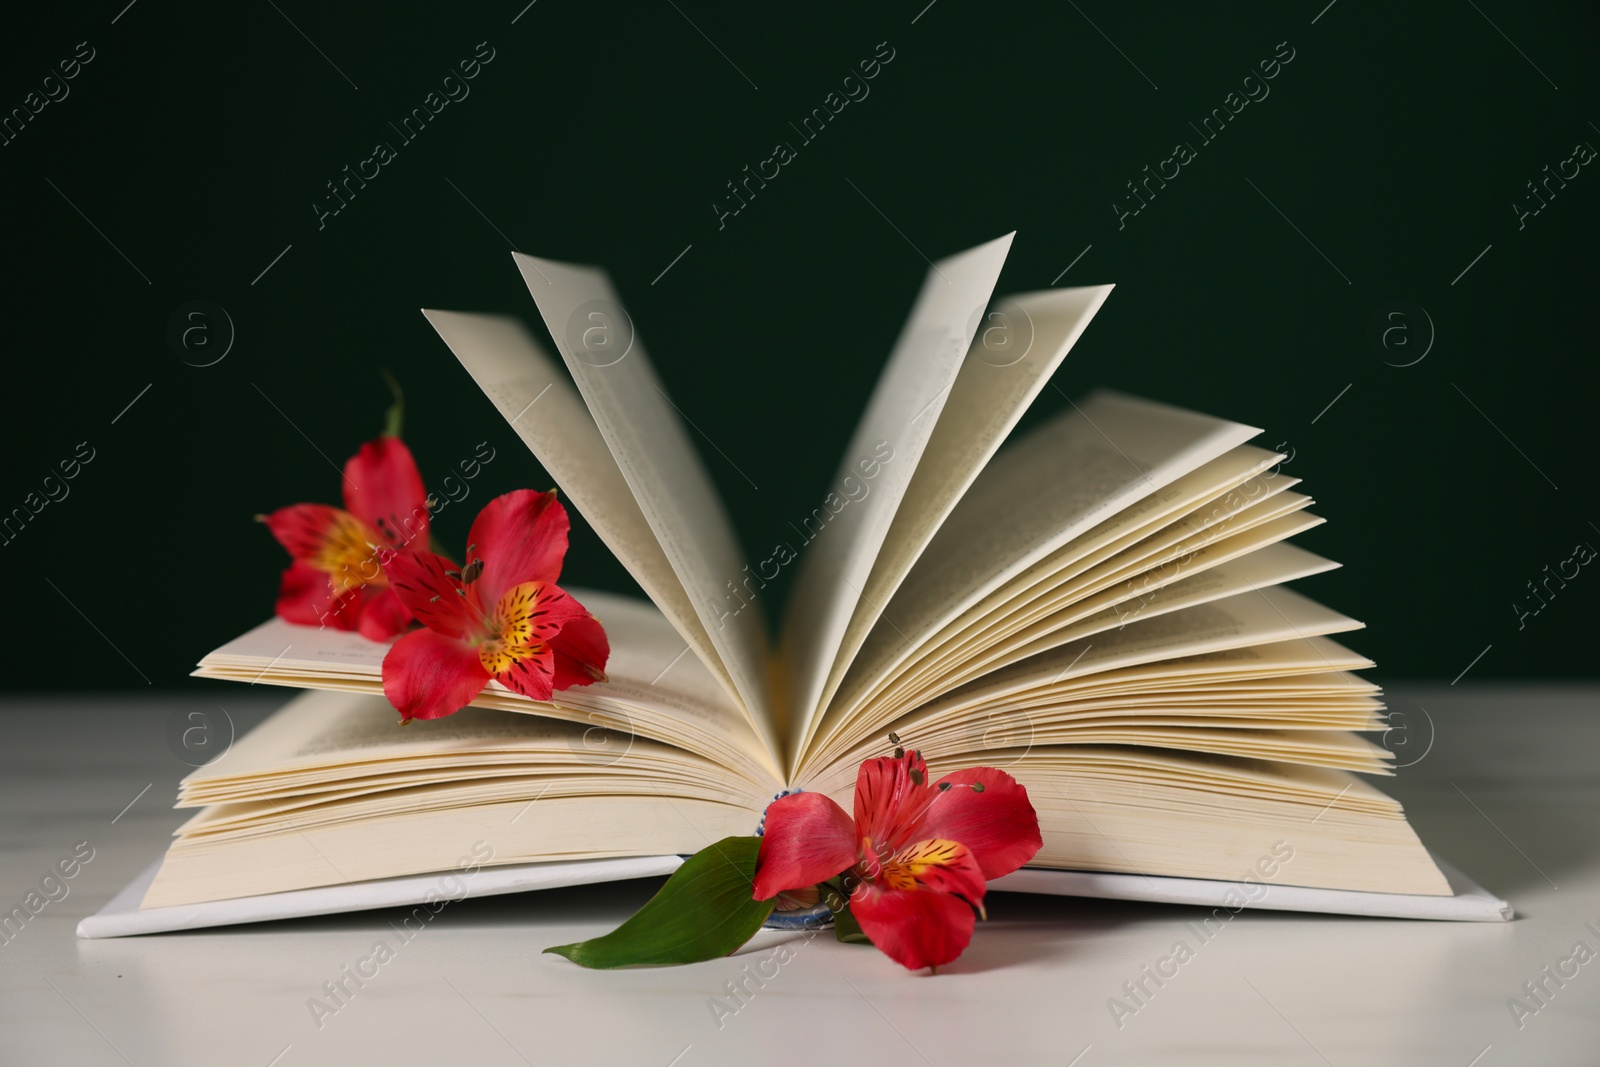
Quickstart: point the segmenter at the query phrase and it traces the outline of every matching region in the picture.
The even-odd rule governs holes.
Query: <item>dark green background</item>
[[[926,267],[925,261],[1017,229],[1000,292],[1044,288],[1088,246],[1061,284],[1118,283],[1118,289],[1055,380],[1072,396],[1100,383],[1261,425],[1331,521],[1302,542],[1348,565],[1301,587],[1371,625],[1351,640],[1390,676],[1454,677],[1488,646],[1470,679],[1590,674],[1599,577],[1584,571],[1520,632],[1511,603],[1583,539],[1600,546],[1594,472],[1594,252],[1600,169],[1590,165],[1520,231],[1511,203],[1581,140],[1598,146],[1593,6],[1555,3],[1299,4],[1017,6],[959,1],[757,7],[697,0],[624,4],[524,3],[334,7],[289,0],[231,5],[115,0],[7,13],[0,109],[10,110],[84,39],[97,56],[0,156],[6,338],[3,509],[17,506],[81,440],[97,451],[70,489],[5,546],[6,685],[28,688],[196,687],[184,674],[201,654],[270,615],[282,553],[250,516],[296,500],[336,501],[339,463],[380,428],[388,367],[409,387],[408,438],[431,485],[486,437],[500,454],[437,528],[457,548],[477,503],[546,478],[417,313],[421,305],[536,315],[509,250],[605,264],[612,273],[678,405],[754,483],[702,446],[753,559],[819,501]],[[746,209],[719,231],[711,203],[884,40],[896,58]],[[495,60],[323,230],[311,206],[345,164],[355,165],[482,40]],[[1112,203],[1285,40],[1296,58],[1146,209],[1119,231]],[[164,337],[173,310],[194,299],[222,305],[238,334],[227,359],[204,369],[182,363]],[[1396,299],[1426,307],[1438,336],[1426,360],[1404,369],[1386,365],[1366,341],[1370,316]],[[628,578],[585,529],[568,558],[568,582],[627,589]],[[1066,403],[1047,389],[1033,419]]]

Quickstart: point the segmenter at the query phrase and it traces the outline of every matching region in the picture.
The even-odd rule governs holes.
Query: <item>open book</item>
[[[1287,589],[1286,583],[1336,566],[1288,541],[1318,523],[1275,452],[1248,444],[1258,429],[1123,395],[1097,392],[1001,449],[1112,287],[1038,291],[990,303],[1010,234],[934,264],[824,500],[791,523],[759,561],[745,560],[684,419],[659,382],[641,340],[603,271],[520,255],[516,258],[565,368],[512,318],[427,310],[429,323],[651,600],[575,590],[610,634],[609,679],[536,702],[491,683],[469,710],[401,730],[380,691],[384,646],[351,633],[268,622],[203,658],[196,675],[326,690],[297,699],[182,784],[179,806],[201,809],[177,834],[141,906],[168,908],[458,870],[567,863],[599,871],[609,860],[689,854],[724,836],[754,833],[766,805],[785,789],[819,790],[848,805],[860,761],[887,752],[892,729],[939,773],[976,763],[1004,767],[1028,788],[1045,844],[1017,887],[1050,892],[1050,870],[1132,877],[1154,883],[1303,887],[1413,899],[1393,914],[1430,914],[1414,898],[1459,898],[1392,800],[1355,774],[1388,774],[1390,754],[1369,736],[1386,728],[1378,688],[1351,673],[1372,664],[1331,637],[1362,624]],[[776,643],[764,615],[766,585],[786,568],[798,568]],[[1300,894],[1310,908],[1367,911],[1326,894]]]

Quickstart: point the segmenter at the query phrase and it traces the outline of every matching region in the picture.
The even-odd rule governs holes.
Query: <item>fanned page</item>
[[[936,533],[869,634],[823,718],[819,731],[800,757],[801,772],[818,768],[812,756],[835,733],[866,714],[870,697],[891,672],[916,654],[933,636],[989,594],[1088,530],[1257,435],[1256,428],[1114,393],[1100,391],[1027,436],[989,462]]]
[[[818,699],[884,540],[945,405],[994,288],[1014,235],[1009,234],[933,264],[848,448],[823,507],[815,512],[817,528],[810,531],[784,620],[781,643],[790,753],[795,752],[810,734]],[[861,486],[868,471],[875,472],[870,490],[857,499],[851,487]]]
[[[1023,294],[1004,299],[984,315],[930,438],[871,569],[833,662],[818,704],[825,708],[887,603],[939,527],[1057,369],[1114,287],[1106,285]]]
[[[737,698],[733,681],[587,407],[560,368],[549,359],[521,323],[509,317],[430,310],[423,314],[475,381],[625,568],[629,571],[707,669]]]
[[[1351,774],[1389,772],[1392,755],[1367,735],[1385,728],[1377,688],[1346,673],[1370,664],[1325,638],[1361,625],[1281,586],[1334,564],[1284,542],[1321,521],[1275,469],[1282,456],[1244,444],[1254,429],[1112,394],[1100,394],[1038,430],[988,465],[931,540],[864,643],[796,777],[805,787],[839,797],[849,790],[858,761],[881,752],[890,729],[945,767],[984,764],[1006,768],[1025,784],[1039,815],[1045,843],[1034,865],[1193,876],[1249,866],[1267,853],[1292,866],[1283,882],[1373,892],[1447,895],[1451,888],[1407,824],[1400,806]]]
[[[292,702],[234,745],[226,759],[191,773],[183,782],[179,807],[206,806],[179,830],[145,899],[145,907],[169,906],[432,871],[452,871],[468,856],[480,865],[693,852],[726,835],[750,833],[771,791],[769,782],[726,771],[720,763],[645,738],[614,734],[610,752],[595,747],[591,728],[550,718],[466,709],[421,731],[398,729],[383,697],[314,692]]]
[[[1207,572],[1245,556],[1249,561],[1271,556],[1273,548],[1317,559],[1278,543],[1322,521],[1303,510],[1310,498],[1284,491],[1296,481],[1264,470],[1281,456],[1242,445],[1109,518],[995,589],[948,623],[875,685],[869,696],[877,717],[893,714],[923,696],[929,699],[976,675],[1064,643],[1072,625],[1100,610],[1115,614],[1118,626],[1160,610],[1176,590],[1213,589],[1220,579]]]
[[[836,796],[848,788],[855,761],[883,750],[880,728],[893,728],[952,767],[977,762],[1003,767],[1027,786],[1045,834],[1035,865],[1190,876],[1248,867],[1261,855],[1281,849],[1283,884],[1445,896],[1451,889],[1394,802],[1348,772],[1386,773],[1391,754],[1359,734],[1384,729],[1376,687],[1345,672],[1371,663],[1324,637],[1361,624],[1269,582],[1319,568],[1311,554],[1279,545],[1197,576],[1202,581],[1236,570],[1220,598],[1172,593],[1192,578],[1174,583],[1131,621],[1092,614],[1065,645],[987,673],[882,724],[856,723],[853,738],[807,786]]]
[[[670,744],[722,765],[743,778],[760,781],[769,795],[782,785],[782,773],[772,752],[764,745],[744,710],[699,660],[685,654],[680,636],[654,606],[637,598],[574,588],[573,592],[604,624],[613,647],[605,681],[558,691],[549,702],[532,701],[491,680],[471,705],[575,722],[595,732],[588,736],[598,758],[634,735]],[[390,645],[371,641],[354,632],[298,626],[274,618],[203,657],[195,676],[378,695],[382,693],[381,665]],[[395,727],[394,711],[380,700],[367,709],[384,727]],[[419,740],[433,736],[433,722],[408,729]]]
[[[1066,717],[1087,686],[1092,688],[1135,668],[1168,663],[1204,662],[1206,657],[1355,630],[1362,624],[1283,587],[1256,588],[1147,615],[1120,627],[1113,617],[1085,625],[1065,645],[994,670],[896,718],[896,728],[913,737],[938,736],[971,738],[971,728],[997,713],[1025,715],[1030,720],[1029,741],[1043,744],[1054,730],[1058,704]],[[1326,710],[1348,712],[1351,717],[1334,716],[1332,723],[1351,729],[1371,729],[1378,725],[1370,687],[1336,699]],[[1159,685],[1151,684],[1148,692],[1127,695],[1116,707],[1121,718],[1132,723],[1151,716],[1151,708],[1165,705]],[[1353,737],[1349,750],[1364,753],[1362,770],[1385,773],[1387,753]],[[1217,729],[1216,708],[1200,701],[1187,722],[1197,727]],[[1349,653],[1329,654],[1314,650],[1321,668],[1333,674],[1349,665]],[[851,743],[862,752],[881,745],[870,730],[861,729]],[[1204,751],[1229,739],[1199,736],[1189,745],[1162,745]],[[1262,710],[1269,716],[1256,724],[1277,723],[1284,712],[1270,701]],[[1231,719],[1250,718],[1237,706]],[[841,762],[847,766],[858,756],[853,751]],[[1319,728],[1331,725],[1327,718],[1312,723]],[[1178,713],[1169,707],[1163,713],[1169,717]],[[1152,733],[1148,742],[1161,744]]]
[[[599,430],[741,698],[773,752],[777,751],[772,704],[767,689],[767,632],[758,604],[730,612],[723,588],[743,575],[744,561],[731,524],[677,412],[660,383],[637,332],[604,271],[517,254],[515,260]]]

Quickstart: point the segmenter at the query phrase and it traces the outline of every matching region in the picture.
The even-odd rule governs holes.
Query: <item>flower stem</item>
[[[381,373],[394,398],[393,404],[387,409],[385,421],[384,436],[401,438],[404,416],[404,398],[402,390],[395,377],[385,368]]]

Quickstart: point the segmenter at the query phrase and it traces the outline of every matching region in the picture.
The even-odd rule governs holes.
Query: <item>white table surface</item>
[[[1434,1064],[1441,1065],[1600,1064],[1600,958],[1585,965],[1519,1027],[1506,1002],[1583,942],[1600,953],[1600,878],[1600,688],[1478,687],[1396,687],[1390,703],[1420,723],[1409,740],[1426,745],[1425,707],[1437,732],[1429,754],[1390,783],[1426,843],[1519,909],[1512,924],[1424,923],[1242,912],[1118,1028],[1107,1002],[1184,937],[1199,909],[997,894],[966,955],[935,977],[909,974],[874,950],[836,944],[829,933],[802,943],[737,1013],[715,1020],[709,1001],[759,955],[672,969],[591,973],[539,950],[609,930],[654,890],[644,882],[452,903],[414,940],[400,947],[385,911],[143,938],[78,941],[73,928],[156,856],[183,815],[169,808],[184,767],[166,747],[168,716],[221,701],[242,729],[283,699],[282,693],[244,690],[207,699],[11,700],[0,708],[0,911],[9,911],[76,842],[89,841],[95,857],[0,953],[0,1064],[267,1065],[628,1063],[683,1067],[711,1063],[1077,1064]],[[306,1002],[383,938],[398,952],[338,1013],[315,1022]]]

